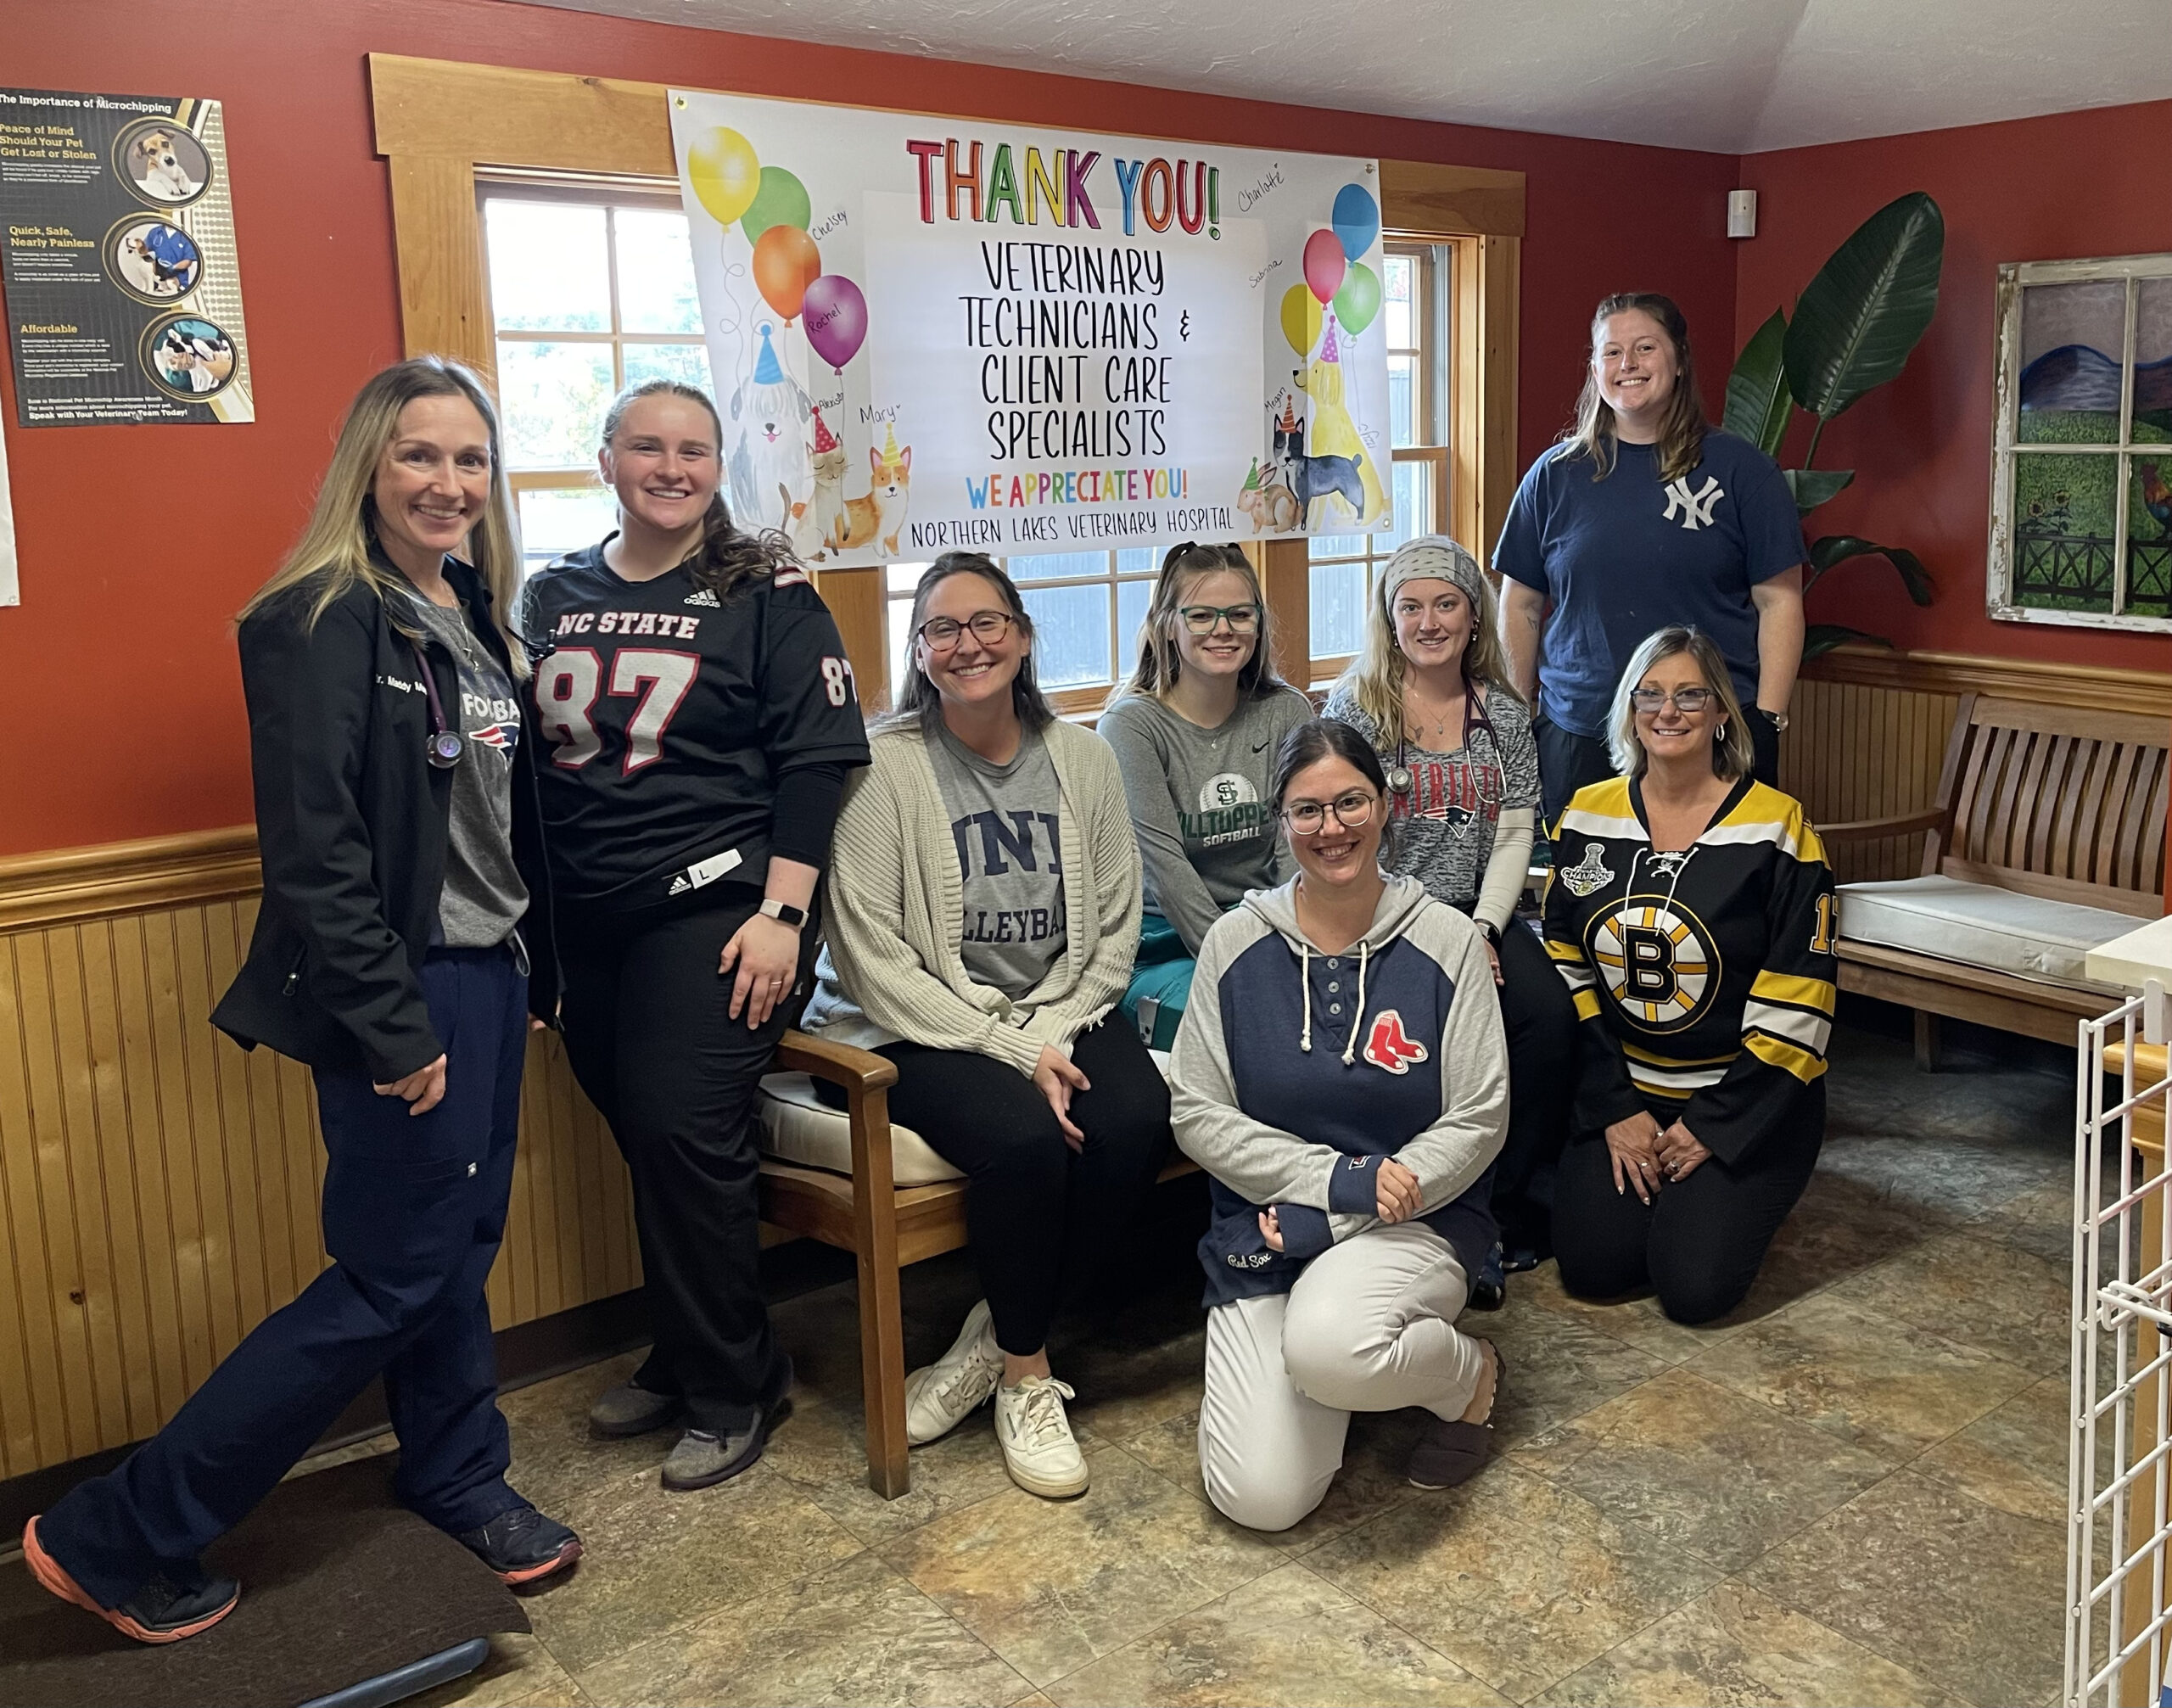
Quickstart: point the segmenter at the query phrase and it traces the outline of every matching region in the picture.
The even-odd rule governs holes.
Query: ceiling
[[[572,9],[751,34],[1424,119],[1737,154],[1945,127],[2172,97],[2172,6],[2164,0],[1421,0],[1341,5],[1312,0],[539,0]]]

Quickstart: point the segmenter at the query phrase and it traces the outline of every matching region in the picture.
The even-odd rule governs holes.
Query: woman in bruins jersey
[[[1609,731],[1621,777],[1580,789],[1558,821],[1545,913],[1546,946],[1573,994],[1581,1039],[1571,1139],[1560,1165],[1554,1216],[1562,1280],[1572,1295],[1609,1298],[1649,1284],[1671,1319],[1696,1324],[1723,1315],[1748,1292],[1773,1236],[1807,1184],[1822,1141],[1826,1044],[1834,1002],[1834,891],[1822,843],[1795,800],[1752,780],[1750,742],[1723,657],[1696,629],[1667,628],[1647,638],[1632,658],[1615,693]]]
[[[617,497],[622,529],[542,569],[528,585],[523,629],[535,651],[535,709],[550,762],[538,766],[555,888],[565,989],[562,1015],[570,1064],[627,1157],[655,1340],[644,1366],[592,1406],[591,1428],[607,1437],[638,1435],[683,1420],[686,1427],[661,1473],[667,1489],[707,1487],[753,1465],[784,1407],[792,1366],[775,1344],[759,1290],[754,1096],[786,1021],[787,1000],[812,952],[802,930],[830,844],[847,771],[869,759],[850,670],[834,622],[781,535],[737,530],[719,496],[721,425],[708,396],[680,383],[655,379],[619,395],[602,423],[600,468]]]

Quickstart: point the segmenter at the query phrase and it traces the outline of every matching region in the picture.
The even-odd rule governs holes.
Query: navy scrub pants
[[[401,1451],[394,1489],[404,1504],[449,1532],[471,1531],[522,1503],[503,1479],[510,1461],[507,1427],[500,1412],[485,1282],[502,1237],[512,1179],[526,1030],[526,978],[506,948],[432,951],[420,971],[431,1019],[448,1056],[445,1097],[430,1113],[413,1117],[403,1099],[376,1095],[366,1071],[315,1072],[327,1156],[322,1217],[330,1265],[295,1299],[252,1330],[160,1432],[112,1472],[80,1485],[37,1520],[41,1544],[103,1606],[118,1606],[158,1573],[181,1586],[198,1582],[199,1552],[245,1517],[380,1372]]]

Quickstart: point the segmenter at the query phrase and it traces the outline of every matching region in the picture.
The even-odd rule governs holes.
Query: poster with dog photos
[[[221,102],[213,99],[0,88],[0,283],[3,283],[20,427],[133,424],[210,424],[253,421],[254,409]]]
[[[1027,554],[1391,530],[1389,403],[1377,161],[1202,145],[675,90],[669,108],[717,399],[724,421],[728,501],[743,524],[785,530],[805,562],[845,567],[926,559],[950,548]]]

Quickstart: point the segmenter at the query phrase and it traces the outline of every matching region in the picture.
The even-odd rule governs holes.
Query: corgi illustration
[[[882,551],[893,559],[898,552],[898,537],[909,510],[910,446],[898,449],[893,428],[886,428],[886,444],[881,451],[870,448],[870,491],[865,496],[846,498],[844,512],[837,518],[830,541],[840,553],[858,549],[880,539]]]

